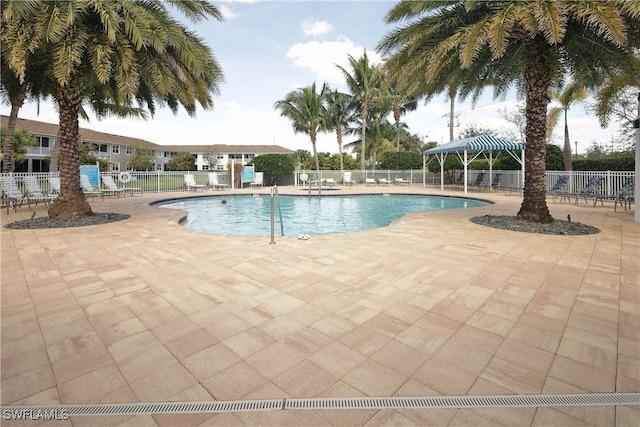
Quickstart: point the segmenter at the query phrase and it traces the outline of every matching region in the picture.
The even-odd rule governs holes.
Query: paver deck
[[[341,235],[314,235],[306,242],[293,236],[278,237],[274,246],[267,237],[213,235],[186,229],[176,223],[184,212],[154,208],[148,203],[168,196],[157,194],[90,201],[95,212],[129,213],[129,220],[104,225],[56,230],[13,230],[1,229],[1,405],[264,399],[272,398],[640,392],[640,224],[633,222],[633,210],[614,212],[612,205],[598,206],[548,202],[553,217],[596,225],[602,232],[588,236],[553,236],[497,230],[470,223],[470,216],[516,214],[521,196],[490,193],[470,194],[496,203],[482,208],[414,213],[384,228]],[[640,425],[640,407],[592,407],[280,411],[122,417],[74,417],[55,425],[514,425]],[[418,187],[360,187],[342,187],[331,193],[400,192],[457,195],[461,192]],[[2,224],[32,216],[26,205],[15,212],[2,211]],[[278,191],[304,194],[297,188],[280,187]],[[269,194],[269,188],[235,191]],[[29,425],[23,421],[3,420],[3,425]],[[34,208],[37,216],[47,214],[42,206]]]

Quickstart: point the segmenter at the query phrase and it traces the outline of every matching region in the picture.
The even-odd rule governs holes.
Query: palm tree
[[[380,67],[371,64],[365,51],[360,59],[356,60],[353,56],[349,55],[348,58],[351,69],[351,73],[341,66],[337,66],[342,72],[346,80],[346,83],[352,95],[358,103],[361,116],[361,145],[360,149],[361,163],[361,169],[364,175],[365,162],[366,126],[369,108],[371,103],[381,96],[382,78],[382,72]]]
[[[343,134],[348,128],[353,119],[354,107],[353,109],[352,97],[347,94],[335,90],[331,91],[327,91],[325,96],[326,108],[326,122],[327,130],[335,130],[337,141],[339,147],[340,165],[341,176],[344,170],[343,147]]]
[[[49,206],[49,217],[56,219],[71,219],[93,214],[80,188],[79,164],[79,127],[78,120],[83,100],[89,100],[97,111],[108,105],[131,107],[136,103],[154,113],[157,103],[168,106],[175,114],[181,104],[189,115],[195,115],[197,103],[206,110],[213,107],[212,94],[217,93],[222,79],[222,72],[208,47],[194,34],[172,17],[165,4],[171,4],[191,21],[196,22],[211,17],[221,20],[221,13],[206,0],[124,2],[113,0],[72,0],[49,2],[10,0],[2,12],[2,53],[10,69],[22,84],[28,84],[29,71],[35,65],[28,59],[33,52],[46,58],[40,71],[51,78],[52,95],[59,108],[59,138],[61,191],[56,201]]]
[[[546,204],[544,175],[547,110],[551,84],[570,73],[576,82],[585,87],[597,87],[607,76],[626,74],[640,79],[640,62],[633,54],[640,44],[640,3],[621,0],[577,2],[570,0],[540,1],[536,0],[510,1],[486,1],[464,0],[444,2],[437,0],[416,1],[402,0],[386,14],[386,23],[394,23],[406,20],[411,21],[385,35],[377,49],[394,58],[393,63],[396,72],[425,79],[436,87],[450,81],[450,70],[457,69],[463,78],[458,80],[461,88],[484,83],[494,86],[494,95],[503,94],[514,82],[526,97],[526,143],[525,182],[522,205],[517,215],[518,219],[532,222],[549,223],[553,221]]]
[[[572,82],[567,85],[561,92],[555,89],[550,92],[551,98],[556,100],[560,103],[560,107],[555,107],[550,110],[548,121],[548,128],[552,129],[558,121],[558,116],[562,111],[564,114],[564,143],[563,152],[565,171],[569,171],[572,170],[572,153],[568,127],[567,114],[569,109],[573,103],[583,100],[587,97],[588,93],[585,89]]]
[[[391,85],[388,93],[384,96],[390,100],[396,131],[395,141],[396,139],[396,151],[400,151],[400,117],[410,111],[415,111],[418,105],[415,97],[401,91],[395,86]]]
[[[317,133],[325,131],[327,127],[325,118],[326,114],[326,109],[323,103],[324,98],[328,88],[325,82],[318,94],[315,81],[311,86],[294,90],[287,94],[285,98],[275,103],[274,108],[280,111],[281,116],[289,118],[295,133],[303,133],[309,136],[311,141],[318,179],[320,167],[316,145]]]

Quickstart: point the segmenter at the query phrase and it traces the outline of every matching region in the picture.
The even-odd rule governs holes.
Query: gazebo
[[[467,195],[468,178],[467,169],[470,162],[474,160],[481,155],[488,160],[490,181],[492,183],[494,152],[506,152],[519,162],[522,168],[522,184],[524,181],[524,170],[525,144],[512,142],[486,134],[448,142],[423,152],[423,171],[426,170],[426,166],[428,162],[428,158],[433,155],[437,158],[440,164],[441,174],[441,189],[444,189],[444,163],[447,155],[452,154],[456,155],[464,165],[464,191]]]

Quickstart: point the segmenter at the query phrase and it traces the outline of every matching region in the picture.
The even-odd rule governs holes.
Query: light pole
[[[576,141],[574,142],[575,146],[575,157],[577,160],[578,152],[578,148],[577,150],[578,142],[579,141]]]

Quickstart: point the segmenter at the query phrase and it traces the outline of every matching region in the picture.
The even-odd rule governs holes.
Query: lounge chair
[[[50,186],[50,193],[55,195],[59,194],[61,190],[61,186],[60,179],[59,177],[49,177],[48,179]]]
[[[185,174],[184,177],[185,186],[187,191],[193,190],[192,189],[197,192],[198,189],[203,190],[206,188],[206,185],[196,183],[194,175],[190,174]]]
[[[378,180],[378,184],[383,185],[389,186],[393,183],[385,178],[379,178]]]
[[[255,180],[250,183],[251,187],[262,187],[264,186],[263,182],[264,178],[264,173],[262,172],[255,172],[254,179]]]
[[[413,183],[409,180],[406,180],[402,178],[398,177],[394,178],[394,184],[399,185],[410,185]]]
[[[352,186],[356,183],[352,179],[351,172],[344,172],[343,179],[343,185]]]
[[[489,191],[493,190],[497,190],[501,188],[502,173],[494,173],[493,176],[491,184],[487,183],[485,184],[481,184],[482,187],[487,187],[485,188]]]
[[[600,188],[604,180],[602,177],[591,177],[588,181],[586,186],[578,193],[575,194],[576,200],[575,204],[577,205],[580,198],[585,198],[585,203],[590,199],[594,200],[593,206],[595,207],[599,199],[602,205],[604,205],[602,196]]]
[[[6,203],[7,211],[7,215],[9,212],[9,207],[12,206],[15,213],[17,207],[21,207],[23,202],[27,201],[30,209],[31,209],[29,201],[27,197],[23,194],[16,181],[12,176],[2,176],[0,179],[0,185],[2,189],[2,200],[5,205]]]
[[[453,184],[456,188],[460,187],[460,188],[464,187],[464,179],[465,175],[463,171],[462,173],[460,173],[456,179]]]
[[[83,191],[86,196],[91,197],[101,197],[104,201],[104,193],[98,188],[93,186],[90,182],[89,176],[81,173],[80,178],[80,183]]]
[[[376,180],[373,178],[366,178],[365,183],[367,185],[377,185]]]
[[[336,184],[337,183],[335,179],[333,178],[328,178],[325,180],[325,184],[330,187],[334,187]]]
[[[208,173],[209,186],[214,189],[219,190],[223,190],[227,188],[227,184],[221,183],[218,178],[218,174],[214,172],[209,172],[211,173]]]
[[[562,175],[558,177],[558,178],[555,184],[547,191],[547,195],[552,196],[555,202],[556,198],[559,197],[561,202],[566,198],[569,202],[569,194],[568,189],[569,175]]]
[[[485,174],[484,172],[481,172],[476,176],[476,180],[472,184],[468,185],[472,187],[482,188],[484,185],[484,178]]]
[[[141,190],[140,188],[128,187],[118,187],[114,180],[112,176],[108,175],[102,175],[102,182],[106,188],[108,192],[111,192],[115,194],[125,194],[129,193],[132,197],[134,192],[140,192]]]
[[[58,196],[56,195],[45,195],[36,177],[32,175],[27,175],[23,177],[23,181],[26,187],[27,191],[27,196],[29,201],[35,201],[37,206],[38,202],[43,201],[46,207],[53,200]]]
[[[618,202],[622,207],[623,205],[625,211],[630,208],[632,203],[634,203],[635,191],[635,177],[627,177],[624,182],[623,186],[614,197],[614,211],[617,211],[617,206]]]

